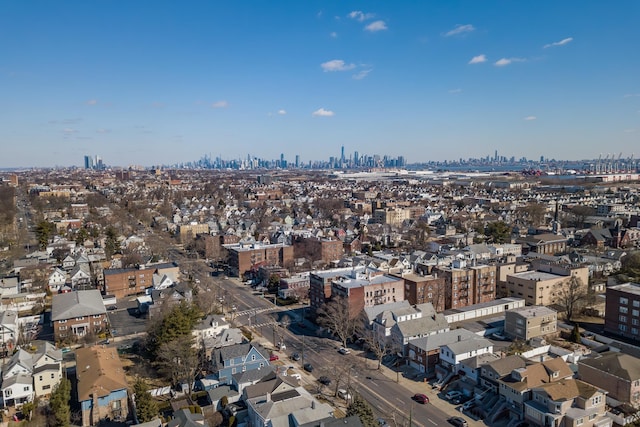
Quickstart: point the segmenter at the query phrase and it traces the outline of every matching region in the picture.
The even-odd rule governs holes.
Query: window
[[[640,319],[632,318],[632,325],[637,325],[635,326],[639,325],[640,321],[638,320]]]
[[[82,317],[76,317],[75,321],[76,319],[76,321],[80,321],[84,320],[84,316],[80,316]]]
[[[631,333],[635,335],[638,335],[638,328],[631,328]]]
[[[624,305],[628,304],[628,298],[622,297],[619,298],[619,303],[622,304],[626,304]]]
[[[65,319],[61,320],[59,320],[59,323],[65,323],[68,321]]]
[[[633,311],[632,309],[632,315],[638,317],[636,316],[640,316],[640,310],[638,310],[634,309]]]
[[[619,307],[619,312],[624,314],[628,313],[628,307],[622,306]]]
[[[623,315],[619,315],[619,321],[625,323],[627,322],[627,317]]]
[[[27,392],[30,391],[30,386],[25,386],[23,389],[23,391]]]
[[[39,377],[39,381],[43,381],[43,377],[41,374]]]
[[[580,418],[576,419],[576,425],[582,425],[583,423],[583,418]]]
[[[54,373],[51,373],[51,379],[54,379],[55,375]]]
[[[596,418],[597,416],[597,414],[590,414],[588,419],[591,421],[592,420]]]
[[[632,303],[633,307],[640,307],[640,300],[633,300]]]
[[[252,355],[251,358],[252,361],[255,361],[256,360],[256,356],[254,355]]]
[[[625,332],[627,331],[627,326],[623,324],[620,324],[618,327],[620,331]]]
[[[51,387],[51,385],[47,384],[48,385],[43,385],[42,388],[44,390],[49,390]]]

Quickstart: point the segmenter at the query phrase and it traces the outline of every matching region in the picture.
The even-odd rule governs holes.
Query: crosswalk
[[[277,311],[280,307],[274,307],[268,307],[256,309],[251,309],[235,312],[235,316],[238,317],[259,314],[273,311]]]

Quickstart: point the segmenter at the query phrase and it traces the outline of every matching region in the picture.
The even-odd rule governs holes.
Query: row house
[[[395,346],[405,354],[405,346],[412,340],[449,331],[449,325],[444,315],[436,312],[433,306],[429,303],[383,311],[377,315],[372,323],[372,329],[378,338],[378,342],[386,342]]]
[[[531,400],[525,403],[525,421],[534,426],[547,427],[612,427],[612,419],[606,415],[606,392],[582,381],[573,379],[566,379],[545,384],[533,389]]]
[[[578,363],[578,375],[580,379],[586,382],[604,390],[608,393],[607,397],[615,400],[621,403],[629,404],[635,408],[640,407],[640,359],[625,353],[619,352],[608,351],[603,353],[595,353],[590,357],[581,359]]]
[[[30,353],[21,348],[17,350],[2,368],[2,383],[0,387],[3,406],[18,406],[26,402],[32,401],[34,397],[47,397],[62,379],[62,362],[63,358],[61,350],[56,349],[51,343],[43,341],[34,341],[30,347]]]

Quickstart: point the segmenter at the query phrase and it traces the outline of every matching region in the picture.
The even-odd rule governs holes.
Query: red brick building
[[[246,272],[261,266],[278,266],[287,267],[293,264],[294,256],[293,246],[278,244],[263,244],[257,243],[247,244],[239,243],[241,244],[227,245],[224,246],[228,254],[228,264],[234,275],[242,276]]]
[[[343,297],[348,300],[349,310],[349,317],[352,318],[358,317],[365,307],[371,307],[376,305],[402,301],[404,300],[404,281],[397,277],[382,274],[376,275],[368,275],[365,273],[358,273],[354,272],[351,276],[343,277],[332,281],[331,286],[331,293],[332,297]]]
[[[323,261],[328,264],[332,261],[340,260],[344,254],[343,242],[338,239],[321,239],[314,237],[306,238],[302,237],[298,237],[293,240],[294,254],[294,258],[305,258],[311,261]]]
[[[101,294],[98,290],[87,290],[58,294],[54,294],[52,300],[52,319],[55,341],[80,338],[88,334],[97,334],[108,329],[108,321],[105,308]]]
[[[427,303],[431,303],[437,312],[441,312],[445,310],[445,305],[446,285],[444,277],[435,275],[421,275],[412,273],[396,277],[404,279],[404,287],[405,299],[412,305]]]
[[[138,268],[129,268],[125,269],[104,269],[104,284],[103,293],[107,295],[113,295],[119,299],[145,292],[145,289],[153,285],[153,275],[156,269]]]
[[[457,260],[453,263],[451,267],[438,267],[433,270],[434,275],[444,278],[445,284],[445,309],[458,308],[491,301],[495,300],[496,296],[496,265],[481,265],[468,267],[464,261]]]

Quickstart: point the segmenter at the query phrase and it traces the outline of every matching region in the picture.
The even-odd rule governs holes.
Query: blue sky
[[[0,15],[0,167],[81,165],[85,154],[98,154],[111,166],[167,164],[197,159],[206,153],[228,159],[252,155],[269,159],[299,155],[303,162],[339,155],[343,144],[347,153],[402,155],[410,162],[486,156],[498,150],[501,155],[569,159],[593,158],[610,152],[627,156],[640,149],[640,1],[598,1],[328,1],[35,1],[1,0]]]

